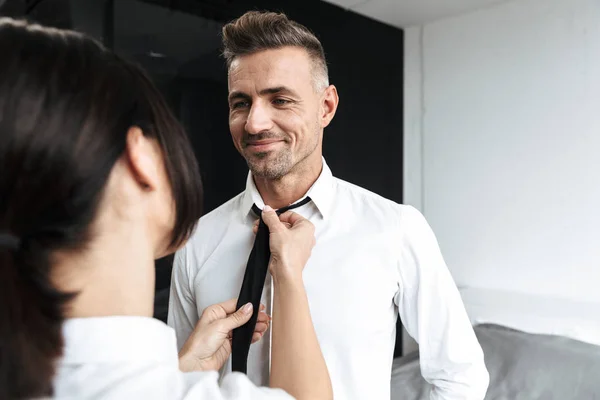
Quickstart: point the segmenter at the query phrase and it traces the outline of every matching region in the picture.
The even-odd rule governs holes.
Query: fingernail
[[[244,313],[250,313],[252,310],[252,303],[247,303],[247,304],[243,306],[242,311]]]
[[[269,205],[265,205],[263,209],[263,211],[268,212],[273,211],[273,210]]]

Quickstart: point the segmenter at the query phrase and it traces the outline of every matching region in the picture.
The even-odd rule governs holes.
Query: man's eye
[[[272,102],[276,105],[285,105],[289,103],[290,103],[290,101],[285,99],[276,99]]]
[[[244,101],[241,101],[233,103],[231,108],[234,109],[244,108],[248,106],[248,102]]]

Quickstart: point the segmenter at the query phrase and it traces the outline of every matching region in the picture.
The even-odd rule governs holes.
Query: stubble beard
[[[270,180],[279,180],[288,174],[300,163],[312,155],[318,146],[318,125],[315,126],[315,137],[314,145],[306,149],[306,152],[294,161],[294,157],[291,148],[287,147],[289,144],[286,140],[286,147],[276,152],[267,152],[248,154],[243,154],[248,166],[253,176]]]
[[[271,152],[255,153],[245,157],[248,167],[254,176],[271,180],[279,180],[289,173],[293,166],[293,161],[291,152],[288,148],[280,151],[275,154]]]

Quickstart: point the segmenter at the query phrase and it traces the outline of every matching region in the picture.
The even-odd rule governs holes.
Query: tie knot
[[[298,208],[304,205],[309,203],[311,201],[310,197],[307,196],[307,197],[300,201],[291,205],[284,207],[281,208],[275,211],[279,215],[280,215],[285,212],[292,209]],[[254,212],[256,216],[260,217],[262,212],[260,208],[255,204],[252,207],[252,211]]]

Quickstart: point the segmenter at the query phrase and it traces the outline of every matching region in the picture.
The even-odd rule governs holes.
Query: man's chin
[[[245,152],[244,156],[249,166],[257,168],[257,169],[266,168],[273,165],[273,164],[277,164],[279,159],[280,159],[280,155],[276,152],[268,151],[270,152]]]
[[[263,165],[249,164],[249,168],[253,176],[258,177],[270,179],[275,179],[279,177],[280,173],[272,168],[269,168]]]
[[[269,179],[278,179],[285,175],[289,170],[289,163],[285,155],[278,152],[262,152],[258,153],[246,154],[244,155],[250,170],[254,176],[263,177]]]
[[[287,174],[287,169],[280,165],[275,165],[268,163],[248,163],[249,168],[254,177],[258,177],[265,178],[271,180],[276,180],[281,178]]]

